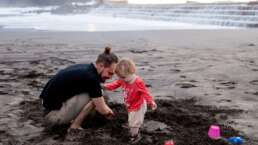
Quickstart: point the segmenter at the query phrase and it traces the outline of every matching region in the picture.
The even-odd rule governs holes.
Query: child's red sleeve
[[[137,81],[137,86],[139,90],[142,94],[144,98],[145,98],[148,105],[153,105],[153,98],[150,94],[143,81],[142,80],[138,82]]]
[[[120,87],[122,83],[121,80],[115,80],[117,81],[112,81],[114,82],[104,84],[104,87],[108,90],[112,91]]]

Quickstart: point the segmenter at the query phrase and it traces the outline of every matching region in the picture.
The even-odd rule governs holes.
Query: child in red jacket
[[[135,74],[136,70],[135,65],[133,61],[129,59],[121,59],[117,65],[116,68],[115,72],[119,79],[115,81],[110,83],[104,84],[104,88],[111,91],[116,89],[120,87],[122,87],[124,94],[124,102],[126,106],[128,113],[128,124],[130,132],[131,137],[130,140],[131,143],[135,143],[139,141],[141,138],[139,131],[139,129],[143,123],[144,119],[144,116],[147,110],[147,104],[152,110],[156,110],[157,106],[149,92],[145,86],[144,82],[140,77]]]

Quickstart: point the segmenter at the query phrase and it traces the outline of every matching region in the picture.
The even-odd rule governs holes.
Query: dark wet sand
[[[42,111],[38,104],[38,96],[46,81],[58,70],[74,63],[85,63],[93,61],[105,45],[111,45],[116,53],[120,56],[130,57],[134,59],[138,68],[138,74],[142,76],[159,105],[159,109],[155,112],[147,112],[146,123],[155,123],[154,128],[143,127],[143,140],[138,144],[163,144],[164,140],[172,138],[178,145],[205,144],[219,145],[225,143],[210,140],[206,134],[210,124],[219,124],[222,128],[222,132],[225,137],[234,136],[243,136],[246,140],[246,144],[258,145],[258,115],[257,111],[258,107],[258,30],[252,30],[192,30],[117,32],[96,33],[76,32],[2,31],[0,35],[0,103],[1,107],[0,114],[0,141],[4,144],[52,144],[56,143],[65,144],[126,144],[126,131],[121,129],[121,125],[126,119],[126,112],[122,108],[120,93],[109,93],[111,105],[119,116],[111,123],[104,121],[99,117],[85,124],[86,131],[80,133],[75,140],[67,139],[65,134],[66,126],[53,130],[46,129],[42,123]]]

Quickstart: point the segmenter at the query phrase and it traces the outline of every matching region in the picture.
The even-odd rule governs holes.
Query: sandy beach
[[[16,30],[0,30],[0,107],[0,144],[109,144],[127,144],[122,134],[121,123],[126,121],[126,114],[123,108],[120,92],[108,93],[110,104],[117,114],[117,118],[111,123],[97,117],[94,121],[85,122],[85,130],[79,139],[67,140],[65,136],[67,126],[54,130],[49,130],[43,125],[42,112],[38,98],[40,92],[49,78],[61,69],[75,63],[87,63],[95,61],[97,55],[108,45],[121,57],[130,57],[136,62],[138,74],[145,80],[147,86],[158,104],[158,111],[147,113],[146,124],[157,124],[153,128],[143,127],[143,140],[138,144],[164,144],[164,140],[171,139],[175,140],[176,145],[221,145],[226,143],[211,140],[206,136],[210,124],[220,124],[222,133],[225,137],[240,136],[244,138],[246,145],[258,145],[258,39],[258,29],[222,29],[220,30],[179,30],[145,31],[103,32],[60,32]]]

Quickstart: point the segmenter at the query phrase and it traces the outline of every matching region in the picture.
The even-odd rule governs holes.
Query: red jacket
[[[124,92],[124,101],[126,105],[128,112],[137,111],[141,106],[144,102],[145,99],[148,105],[153,105],[153,98],[149,93],[149,92],[145,86],[144,82],[138,75],[137,77],[133,83],[131,84],[127,83],[123,80],[120,79],[110,83],[105,84],[104,86],[106,89],[111,91],[116,89],[120,87],[122,87]]]

